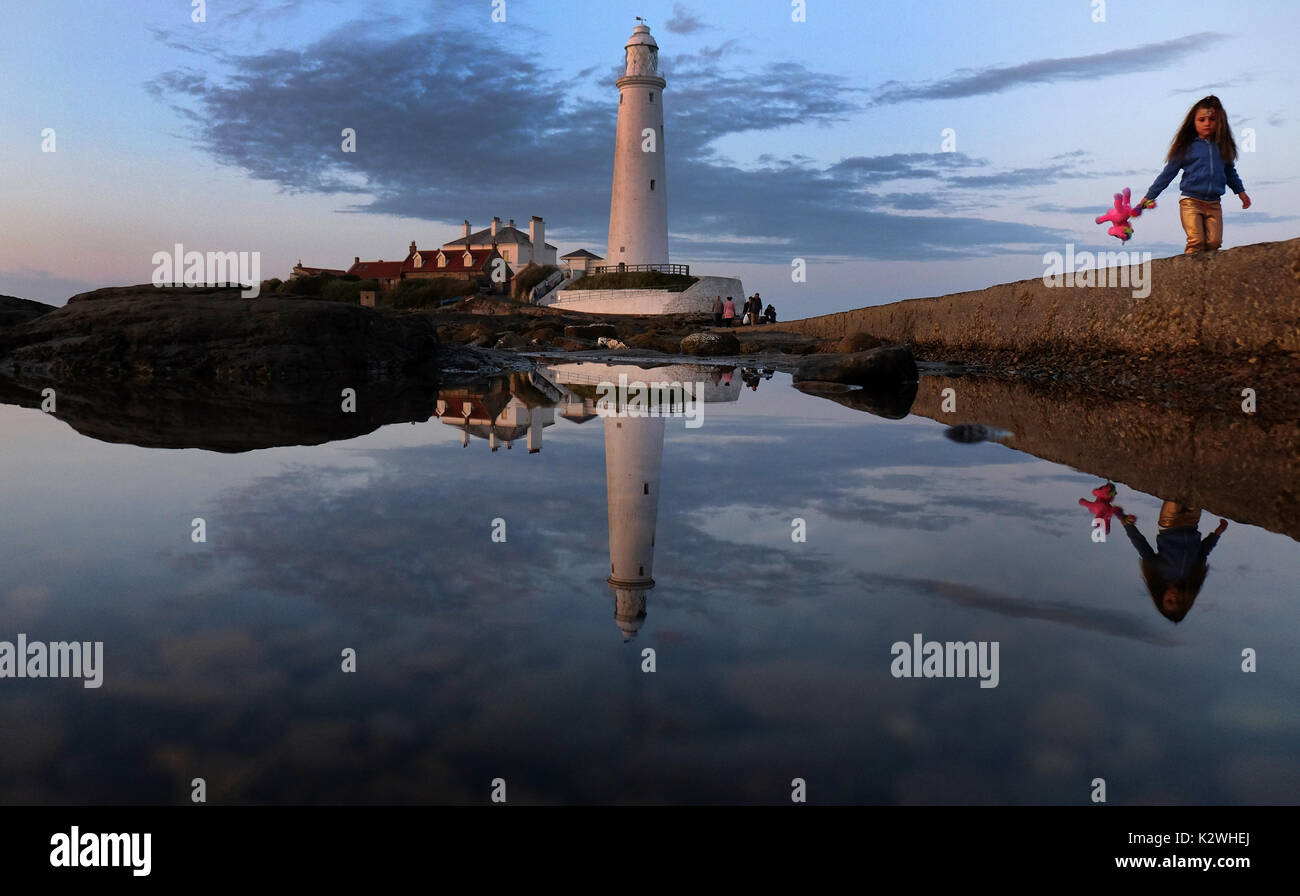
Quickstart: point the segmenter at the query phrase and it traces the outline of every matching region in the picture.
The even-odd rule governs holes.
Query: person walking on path
[[[722,298],[720,295],[715,297],[712,307],[712,311],[714,319],[714,326],[721,326],[723,317],[723,305]]]
[[[1222,213],[1220,199],[1228,186],[1240,198],[1243,210],[1251,208],[1251,201],[1235,168],[1238,153],[1225,111],[1217,96],[1208,95],[1196,103],[1189,111],[1170,145],[1166,165],[1139,204],[1140,210],[1150,207],[1180,169],[1184,172],[1179,186],[1182,197],[1179,203],[1180,219],[1186,234],[1185,255],[1219,249],[1222,242]]]
[[[723,312],[724,326],[729,328],[734,326],[734,320],[736,316],[736,309],[731,296],[728,296],[723,307]]]

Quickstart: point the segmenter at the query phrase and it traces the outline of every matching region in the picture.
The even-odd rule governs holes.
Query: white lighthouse
[[[654,587],[653,560],[661,468],[666,418],[608,418],[604,420],[605,434],[610,558],[610,574],[607,581],[616,594],[615,617],[626,641],[635,636],[646,616],[646,592]]]
[[[658,70],[658,47],[647,25],[638,24],[625,47],[626,59],[624,75],[618,79],[619,103],[606,265],[640,265],[669,263],[663,104],[663,90],[666,84]]]

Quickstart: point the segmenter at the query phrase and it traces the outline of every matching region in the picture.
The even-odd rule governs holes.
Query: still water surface
[[[74,680],[0,678],[0,803],[185,803],[194,777],[206,779],[209,803],[486,803],[493,778],[505,778],[510,803],[787,803],[796,777],[814,803],[1089,803],[1093,778],[1104,778],[1111,804],[1300,802],[1300,663],[1292,647],[1300,627],[1300,549],[1289,535],[1233,521],[1213,549],[1203,587],[1181,623],[1164,618],[1146,589],[1137,551],[1116,519],[1105,542],[1094,541],[1090,512],[1078,504],[1106,479],[1016,450],[1016,439],[962,445],[926,416],[888,420],[795,390],[781,373],[750,388],[739,375],[677,367],[710,382],[701,422],[590,417],[590,385],[610,374],[592,365],[562,365],[534,390],[444,393],[439,417],[326,444],[236,453],[156,449],[97,441],[36,410],[0,405],[0,639],[104,641],[103,687],[88,690]],[[997,687],[969,678],[895,678],[893,644],[924,640],[998,642]],[[1163,498],[1119,484],[1117,498],[1154,548]],[[1219,522],[1208,510],[1198,524],[1203,539]],[[356,672],[341,671],[344,649],[356,650]],[[192,541],[193,519],[204,519],[207,542]],[[1256,652],[1257,672],[1241,671],[1246,648]],[[949,383],[923,375],[922,396]]]

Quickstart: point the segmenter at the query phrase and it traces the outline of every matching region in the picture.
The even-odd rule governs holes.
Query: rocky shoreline
[[[902,302],[780,324],[716,329],[709,314],[596,315],[477,296],[441,309],[397,311],[278,294],[245,300],[237,289],[112,287],[76,295],[61,309],[12,297],[0,297],[0,393],[28,405],[44,386],[101,399],[106,388],[152,393],[198,393],[222,408],[246,407],[260,401],[286,409],[349,384],[390,398],[528,368],[539,359],[618,361],[650,365],[703,360],[789,372],[801,388],[843,403],[898,414],[903,398],[899,383],[916,383],[918,362],[932,372],[964,373],[986,379],[1063,385],[1102,396],[1195,410],[1241,411],[1244,389],[1254,390],[1259,420],[1300,418],[1300,267],[1300,240],[1231,249],[1215,259],[1159,259],[1150,302],[1110,290],[1051,290],[1030,281],[945,297]],[[1207,318],[1214,269],[1227,278],[1242,278],[1242,264],[1262,266],[1260,277],[1238,285],[1237,336],[1224,335],[1224,322]],[[389,416],[405,419],[410,409],[398,400]],[[844,385],[869,389],[872,394],[844,394]],[[1121,325],[1101,326],[1116,313]]]

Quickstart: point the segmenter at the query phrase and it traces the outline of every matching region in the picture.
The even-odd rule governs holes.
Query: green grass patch
[[[536,285],[560,269],[554,265],[534,265],[525,269],[514,278],[513,291],[516,296],[527,296]]]
[[[389,292],[380,296],[378,300],[382,306],[401,309],[437,307],[446,299],[469,296],[476,293],[478,285],[475,280],[465,280],[447,277],[439,278],[423,278],[402,280]]]
[[[699,278],[687,275],[666,273],[658,271],[629,271],[604,273],[584,276],[568,286],[567,290],[663,289],[672,292],[682,292],[697,282]]]

